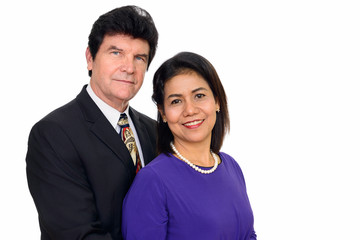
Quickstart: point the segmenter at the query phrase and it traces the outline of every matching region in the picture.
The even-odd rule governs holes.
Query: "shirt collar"
[[[116,128],[117,130],[117,124],[119,120],[120,114],[122,113],[110,106],[102,100],[95,94],[90,85],[89,83],[86,89],[88,93],[92,99],[111,124],[115,130]],[[123,113],[127,113],[126,114],[129,118],[129,104]]]

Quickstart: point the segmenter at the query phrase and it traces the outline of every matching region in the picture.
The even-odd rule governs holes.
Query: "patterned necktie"
[[[119,133],[122,139],[129,151],[134,163],[135,166],[136,164],[136,174],[141,168],[141,164],[138,151],[137,148],[134,135],[129,125],[127,115],[124,113],[122,113],[118,122],[118,124],[120,127],[120,131]]]

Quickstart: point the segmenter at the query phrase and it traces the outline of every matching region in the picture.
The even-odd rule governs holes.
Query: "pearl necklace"
[[[173,150],[179,157],[179,158],[185,162],[191,167],[195,170],[201,173],[205,174],[209,174],[214,172],[218,166],[218,162],[216,154],[211,151],[211,153],[213,157],[215,162],[214,166],[210,169],[208,170],[204,170],[200,168],[181,155],[177,149],[175,147],[172,141],[170,144],[170,145]]]

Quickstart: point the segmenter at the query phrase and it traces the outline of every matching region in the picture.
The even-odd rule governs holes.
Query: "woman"
[[[153,84],[153,99],[158,108],[158,135],[157,150],[160,155],[138,173],[132,186],[125,199],[123,207],[123,235],[125,239],[173,239],[177,240],[206,239],[227,239],[234,240],[257,239],[253,226],[253,215],[247,195],[244,178],[240,167],[232,157],[220,151],[225,134],[229,128],[229,119],[225,92],[218,76],[213,66],[203,57],[193,53],[184,52],[176,55],[163,63],[154,75]]]

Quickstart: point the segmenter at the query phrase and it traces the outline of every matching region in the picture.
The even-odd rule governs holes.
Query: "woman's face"
[[[194,72],[188,72],[176,76],[170,79],[165,83],[164,92],[164,112],[162,112],[163,119],[167,121],[168,126],[173,134],[175,142],[183,144],[190,143],[190,144],[201,143],[210,145],[211,141],[211,133],[216,121],[216,111],[220,108],[208,84],[201,76]]]

